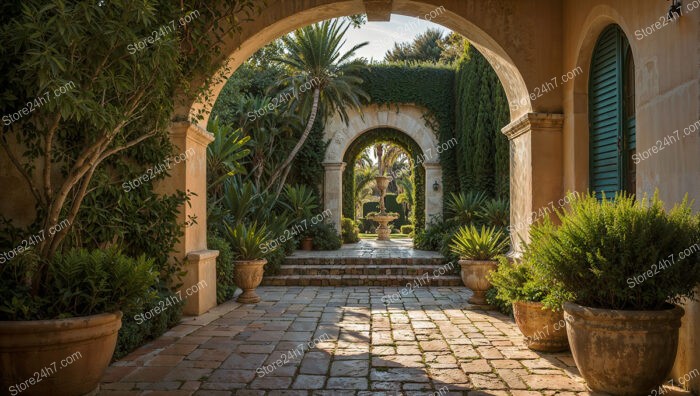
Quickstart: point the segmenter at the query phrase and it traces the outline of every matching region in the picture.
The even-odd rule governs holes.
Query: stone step
[[[276,276],[267,276],[263,278],[262,285],[267,286],[405,286],[408,284],[424,286],[462,286],[462,282],[460,277],[455,275],[444,275],[436,277],[421,277],[405,275],[294,275],[278,275]]]
[[[435,266],[442,265],[447,261],[442,257],[409,257],[411,258],[403,257],[326,257],[303,257],[287,256],[284,261],[284,265],[400,265],[404,266],[415,265],[431,265]]]
[[[280,267],[280,271],[278,275],[389,275],[399,275],[420,276],[426,273],[436,275],[441,275],[454,274],[454,268],[432,265],[386,265],[382,264],[360,265],[289,265],[285,264]]]

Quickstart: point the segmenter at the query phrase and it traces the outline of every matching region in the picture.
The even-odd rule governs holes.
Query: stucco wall
[[[598,35],[611,22],[621,26],[631,45],[635,62],[637,135],[637,153],[644,152],[677,130],[682,137],[683,130],[700,119],[699,81],[700,69],[700,8],[688,12],[687,6],[694,1],[683,0],[684,14],[678,21],[664,24],[659,20],[668,12],[669,2],[652,0],[586,1],[566,0],[563,8],[564,34],[564,72],[581,66],[585,72],[573,82],[563,87],[565,119],[563,134],[564,189],[583,191],[588,187],[588,77],[591,55]],[[663,201],[673,203],[682,200],[686,193],[696,200],[695,208],[700,210],[700,128],[695,132],[651,155],[637,164],[637,194],[653,194],[657,188]],[[676,366],[672,374],[674,379],[700,368],[700,303],[685,304],[686,313],[681,332],[681,340]],[[691,381],[694,392],[700,392],[700,377]]]

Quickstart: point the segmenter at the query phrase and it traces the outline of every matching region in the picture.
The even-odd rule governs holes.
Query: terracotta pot
[[[665,310],[655,311],[632,311],[589,308],[572,303],[565,303],[564,308],[568,337],[575,362],[584,379],[593,391],[622,395],[639,395],[646,394],[662,384],[671,370],[675,359],[678,345],[679,330],[684,310],[677,306]]]
[[[246,304],[251,304],[259,302],[262,299],[255,293],[255,289],[259,286],[262,281],[263,275],[263,270],[264,266],[268,261],[264,259],[258,260],[234,261],[234,278],[236,285],[244,291],[238,297],[236,301]]]
[[[313,238],[309,237],[305,237],[302,241],[301,248],[302,246],[302,250],[306,251],[310,251],[313,250]]]
[[[66,319],[27,321],[0,321],[0,388],[4,391],[9,389],[10,394],[27,395],[83,395],[96,392],[104,372],[111,360],[116,344],[118,332],[121,326],[122,312],[118,312]]]
[[[544,352],[558,352],[567,350],[569,348],[563,312],[556,312],[549,309],[543,309],[543,304],[540,302],[517,301],[513,303],[513,313],[518,327],[525,337],[525,344],[532,350]]]
[[[473,296],[467,301],[471,304],[480,305],[486,305],[485,294],[487,290],[491,287],[491,283],[487,280],[487,275],[491,272],[497,269],[498,262],[490,260],[483,261],[479,260],[458,260],[461,267],[461,277],[464,285],[473,291]]]

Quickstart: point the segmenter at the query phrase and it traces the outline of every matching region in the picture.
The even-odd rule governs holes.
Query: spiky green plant
[[[227,224],[226,229],[227,231],[225,237],[229,243],[235,260],[256,260],[264,258],[264,247],[270,238],[270,234],[264,225],[260,226],[256,223],[247,226],[244,222],[239,222],[232,227]]]
[[[479,218],[487,225],[503,228],[508,227],[510,216],[509,203],[507,199],[499,198],[501,199],[492,199],[484,203],[481,210],[478,213]]]
[[[501,254],[505,253],[509,246],[509,241],[501,231],[494,227],[487,228],[483,225],[480,230],[472,225],[470,226],[464,226],[460,228],[453,238],[450,247],[451,251],[456,254],[462,259],[479,260],[491,260]]]
[[[470,192],[466,194],[462,193],[456,194],[452,192],[447,203],[447,210],[449,219],[456,221],[461,225],[469,225],[478,219],[482,207],[486,201],[486,195],[482,192]]]

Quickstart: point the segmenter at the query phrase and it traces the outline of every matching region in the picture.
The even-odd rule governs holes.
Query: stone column
[[[170,259],[184,261],[183,269],[188,272],[182,280],[183,284],[180,289],[180,294],[185,302],[183,313],[187,315],[201,315],[216,305],[216,260],[219,251],[207,250],[206,159],[206,149],[208,144],[214,140],[213,135],[200,127],[187,122],[175,122],[170,125],[171,140],[175,147],[175,157],[179,158],[178,162],[173,161],[170,171],[171,177],[162,181],[156,186],[159,193],[172,194],[178,190],[197,194],[190,196],[190,203],[182,206],[180,215],[177,221],[182,224],[188,221],[188,225],[184,229],[184,234]],[[186,290],[196,285],[192,290],[199,290],[188,297]]]
[[[424,162],[423,166],[425,169],[425,216],[426,226],[429,224],[432,217],[437,215],[442,216],[443,212],[443,190],[442,169],[440,163],[432,162]],[[436,181],[438,182],[439,186],[437,191],[433,190],[433,186]]]
[[[540,218],[538,211],[543,212],[563,197],[562,131],[564,118],[563,114],[535,113],[528,113],[504,127],[501,131],[510,139],[510,212],[512,255],[519,255],[522,251],[519,239],[529,243],[529,225]]]
[[[341,230],[342,208],[343,199],[342,198],[342,178],[346,163],[344,162],[324,162],[323,165],[325,169],[324,186],[323,200],[324,204],[324,210],[331,210],[330,222],[334,223],[339,234]]]

